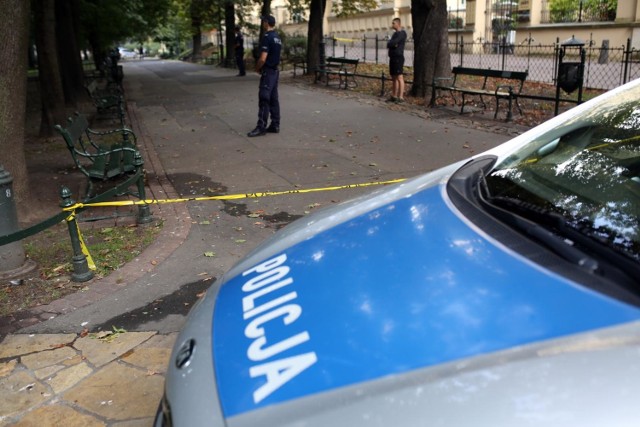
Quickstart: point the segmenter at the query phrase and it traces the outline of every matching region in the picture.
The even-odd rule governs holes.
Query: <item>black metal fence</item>
[[[531,37],[519,44],[465,42],[462,36],[458,42],[450,43],[451,65],[515,71],[529,71],[529,81],[555,84],[557,73],[557,50],[562,46],[560,41],[550,45],[535,44]],[[592,40],[587,40],[583,46],[586,52],[584,79],[584,88],[603,89],[608,90],[640,77],[640,52],[631,46],[630,39],[624,46],[596,46]],[[387,48],[387,38],[375,36],[356,39],[329,37],[324,39],[326,56],[353,58],[369,63],[384,64],[388,63]],[[414,40],[408,40],[405,47],[405,66],[412,67],[414,62]],[[566,47],[568,59],[572,56],[579,57],[580,48]]]

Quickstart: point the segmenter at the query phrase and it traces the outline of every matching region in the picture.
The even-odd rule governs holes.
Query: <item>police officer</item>
[[[238,69],[238,73],[237,76],[245,76],[246,74],[245,70],[244,55],[244,39],[239,26],[235,26],[235,53],[236,61]]]
[[[246,135],[252,137],[264,135],[268,132],[273,133],[279,133],[280,127],[280,109],[278,95],[278,87],[279,73],[278,66],[280,62],[281,46],[281,40],[278,34],[274,29],[276,23],[274,16],[264,16],[261,18],[262,26],[265,31],[260,48],[260,55],[256,64],[256,72],[261,74],[259,90],[259,107],[257,127]],[[271,124],[267,127],[269,117],[271,117]]]

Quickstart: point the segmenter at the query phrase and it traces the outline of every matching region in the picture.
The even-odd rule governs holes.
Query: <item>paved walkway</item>
[[[154,205],[152,211],[164,224],[160,237],[142,255],[105,279],[89,281],[85,290],[21,314],[0,327],[0,334],[7,335],[0,344],[0,425],[100,425],[123,426],[149,425],[162,392],[163,375],[174,339],[184,320],[184,315],[199,293],[253,248],[289,222],[319,208],[344,201],[372,189],[354,189],[230,201],[210,201]],[[258,75],[236,78],[233,71],[170,61],[137,61],[124,63],[127,97],[131,124],[138,136],[148,175],[148,195],[158,199],[326,187],[411,177],[496,146],[521,130],[502,123],[409,106],[391,106],[378,99],[348,92],[307,86],[284,75],[280,88],[283,120],[280,133],[249,139],[245,134],[256,125]]]

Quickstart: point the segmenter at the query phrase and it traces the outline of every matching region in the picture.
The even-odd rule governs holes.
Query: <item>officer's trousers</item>
[[[279,70],[264,67],[261,74],[259,90],[259,107],[257,127],[262,130],[267,129],[269,117],[271,118],[271,125],[275,127],[280,127],[280,110],[278,92]]]
[[[236,62],[238,69],[239,75],[245,75],[246,71],[245,70],[244,53],[244,49],[236,49],[235,54]]]

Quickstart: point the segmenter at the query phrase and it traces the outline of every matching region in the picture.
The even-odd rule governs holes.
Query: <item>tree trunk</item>
[[[45,137],[53,135],[53,126],[64,121],[65,116],[64,99],[55,35],[55,0],[36,0],[34,4],[34,24],[36,35],[36,42],[38,57],[38,64],[40,91],[42,102],[42,109],[40,135]]]
[[[192,55],[192,60],[195,62],[200,60],[202,56],[201,29],[202,20],[201,17],[201,9],[196,1],[192,1],[190,9],[191,21],[192,42],[193,46]]]
[[[26,206],[30,198],[24,146],[26,113],[28,44],[29,34],[30,2],[23,0],[0,0],[0,9],[4,14],[4,24],[0,26],[0,39],[4,45],[0,52],[0,128],[2,132],[0,139],[0,163],[13,177],[13,189],[18,209],[18,217],[23,219],[28,210]]]
[[[77,34],[78,23],[74,21],[73,4],[67,0],[56,0],[56,24],[57,42],[60,65],[60,69],[65,101],[68,106],[75,107],[79,98],[84,94],[84,75],[80,53],[76,34]]]
[[[429,102],[431,94],[430,90],[434,76],[441,77],[449,77],[451,72],[451,64],[448,43],[448,36],[447,7],[446,0],[411,0],[411,11],[414,31],[413,32],[415,50],[414,51],[414,77],[410,95],[420,97],[429,97]]]
[[[267,16],[271,14],[271,0],[263,0],[261,9],[260,16]],[[258,37],[259,43],[262,41],[263,36],[265,32],[262,26],[262,22],[260,22],[259,39]],[[256,60],[259,55],[258,51],[253,55],[256,56]],[[276,22],[276,25],[281,24]]]
[[[235,66],[235,6],[233,2],[229,1],[224,4],[225,16],[225,40],[226,49],[227,54],[225,60],[225,67],[231,68]]]
[[[326,0],[311,0],[308,30],[307,45],[307,70],[316,69],[320,62],[321,44],[323,41],[323,21],[326,4]]]

